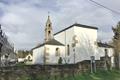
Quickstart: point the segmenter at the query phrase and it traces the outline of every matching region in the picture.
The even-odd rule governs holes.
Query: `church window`
[[[58,48],[56,48],[56,54],[55,52],[56,56],[60,56],[60,49]]]
[[[48,35],[49,34],[52,32],[48,31]]]
[[[67,45],[67,54],[69,57],[70,53],[70,47],[71,46]]]
[[[51,27],[50,23],[49,26],[50,27]]]
[[[48,31],[48,37],[50,40],[51,36],[51,31]]]

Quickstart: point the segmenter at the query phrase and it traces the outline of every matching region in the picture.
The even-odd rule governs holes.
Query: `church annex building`
[[[60,59],[61,61],[61,63],[64,64],[73,64],[84,61],[85,60],[91,60],[91,56],[92,57],[96,60],[99,60],[106,55],[108,55],[111,59],[112,67],[114,63],[113,58],[114,60],[113,53],[113,47],[105,43],[97,42],[98,35],[97,37],[98,28],[96,27],[84,25],[76,23],[54,34],[52,28],[52,23],[50,19],[50,16],[48,16],[48,17],[45,28],[45,38],[44,43],[41,44],[37,46],[32,49],[33,55],[33,59],[32,64],[58,64]]]

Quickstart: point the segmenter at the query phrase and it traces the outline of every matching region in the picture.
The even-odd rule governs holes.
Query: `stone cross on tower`
[[[46,24],[45,31],[45,42],[49,41],[49,40],[53,39],[53,36],[52,25],[49,14],[48,17]]]

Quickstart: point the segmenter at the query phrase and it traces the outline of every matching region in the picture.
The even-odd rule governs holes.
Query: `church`
[[[111,59],[111,63],[114,64],[113,58],[114,60],[113,53],[113,48],[110,44],[109,46],[107,43],[98,42],[97,40],[98,38],[97,31],[98,33],[98,28],[96,27],[80,24],[76,23],[64,29],[63,29],[56,33],[53,33],[52,24],[51,20],[49,15],[45,26],[45,36],[44,43],[38,45],[32,49],[33,55],[33,59],[32,64],[59,64],[59,63],[61,59],[61,64],[73,64],[87,60],[91,60],[91,58],[94,58],[95,60],[99,60],[107,54]]]

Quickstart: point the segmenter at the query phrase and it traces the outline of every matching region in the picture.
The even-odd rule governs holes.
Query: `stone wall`
[[[86,61],[79,63],[75,64],[71,64],[59,65],[24,65],[20,66],[6,67],[1,68],[0,73],[1,73],[0,76],[0,80],[39,80],[36,78],[39,78],[41,80],[49,80],[51,77],[56,79],[56,78],[60,77],[62,78],[70,76],[73,76],[73,78],[75,74],[81,74],[79,73],[90,71],[90,61]],[[102,66],[99,66],[99,68],[101,67],[102,69]]]

